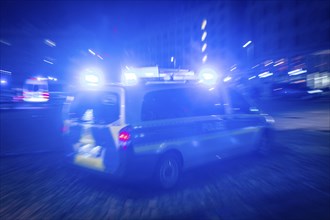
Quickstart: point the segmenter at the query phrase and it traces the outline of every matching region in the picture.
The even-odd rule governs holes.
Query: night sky
[[[1,45],[2,54],[1,63],[1,68],[15,72],[15,76],[19,75],[23,77],[40,72],[63,72],[72,70],[63,70],[63,66],[67,67],[68,63],[74,63],[71,59],[81,58],[81,51],[90,48],[97,50],[97,52],[105,56],[108,54],[117,54],[118,49],[121,49],[123,42],[130,40],[140,34],[144,34],[146,30],[150,30],[156,24],[160,24],[174,19],[175,14],[172,12],[176,7],[185,2],[169,1],[61,1],[1,1],[1,24],[0,39],[10,42],[11,46]],[[56,57],[58,65],[51,67],[42,61],[44,56],[51,56]],[[43,44],[44,39],[50,39],[56,42],[56,48],[50,48]],[[113,63],[117,61],[112,56]]]
[[[63,1],[5,1],[1,3],[1,29],[4,30],[16,28],[20,28],[28,23],[41,30],[53,32],[67,30],[74,26],[78,26],[95,32],[103,31],[107,29],[122,35],[124,37],[132,33],[136,33],[142,31],[150,25],[170,19],[174,16],[171,12],[180,2],[174,1]]]

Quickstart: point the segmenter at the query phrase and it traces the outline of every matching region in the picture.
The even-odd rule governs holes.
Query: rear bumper
[[[158,157],[154,155],[145,155],[141,156],[133,155],[128,155],[124,154],[120,155],[119,163],[116,170],[109,171],[106,164],[111,165],[111,161],[106,161],[102,163],[104,169],[101,168],[101,164],[97,164],[97,160],[91,160],[85,163],[78,160],[80,162],[77,162],[77,155],[73,153],[68,153],[66,159],[68,164],[78,168],[85,171],[97,174],[101,174],[114,179],[119,179],[131,181],[141,180],[145,180],[152,177],[157,165]]]

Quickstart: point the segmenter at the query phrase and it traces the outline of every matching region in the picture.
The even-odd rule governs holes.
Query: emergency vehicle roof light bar
[[[127,70],[123,70],[122,77],[122,81],[123,85],[130,86],[141,84],[172,84],[192,82],[197,82],[198,78],[193,71],[191,71],[184,69],[161,69],[150,67],[152,68],[146,67],[140,68],[132,68]],[[154,72],[150,71],[153,70]]]

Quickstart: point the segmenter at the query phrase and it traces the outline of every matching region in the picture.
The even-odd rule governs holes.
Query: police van
[[[23,87],[23,100],[26,102],[48,102],[49,100],[48,80],[47,78],[37,77],[32,77],[34,78],[30,78],[25,81]]]
[[[265,153],[269,150],[269,144],[272,138],[273,119],[269,115],[263,114],[256,108],[250,105],[245,98],[233,89],[227,89],[223,86],[207,85],[201,81],[173,80],[158,80],[154,81],[142,82],[134,85],[120,84],[103,85],[97,89],[84,89],[68,99],[65,105],[65,114],[63,131],[70,149],[68,156],[70,162],[76,166],[103,173],[113,177],[128,178],[154,178],[162,188],[169,188],[175,186],[184,170],[232,156],[254,151]],[[93,84],[97,84],[98,80],[94,76],[89,78]]]

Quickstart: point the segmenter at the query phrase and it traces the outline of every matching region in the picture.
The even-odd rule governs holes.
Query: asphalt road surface
[[[276,122],[276,148],[271,156],[263,158],[252,155],[247,155],[196,169],[185,174],[177,187],[169,191],[158,190],[149,183],[126,183],[107,179],[93,175],[78,172],[65,166],[62,159],[62,153],[58,122],[59,114],[57,110],[25,112],[1,111],[1,118],[0,199],[0,219],[130,219],[330,219],[330,151],[329,104],[325,102],[268,102],[262,106],[274,115]],[[15,138],[4,135],[15,132]]]

